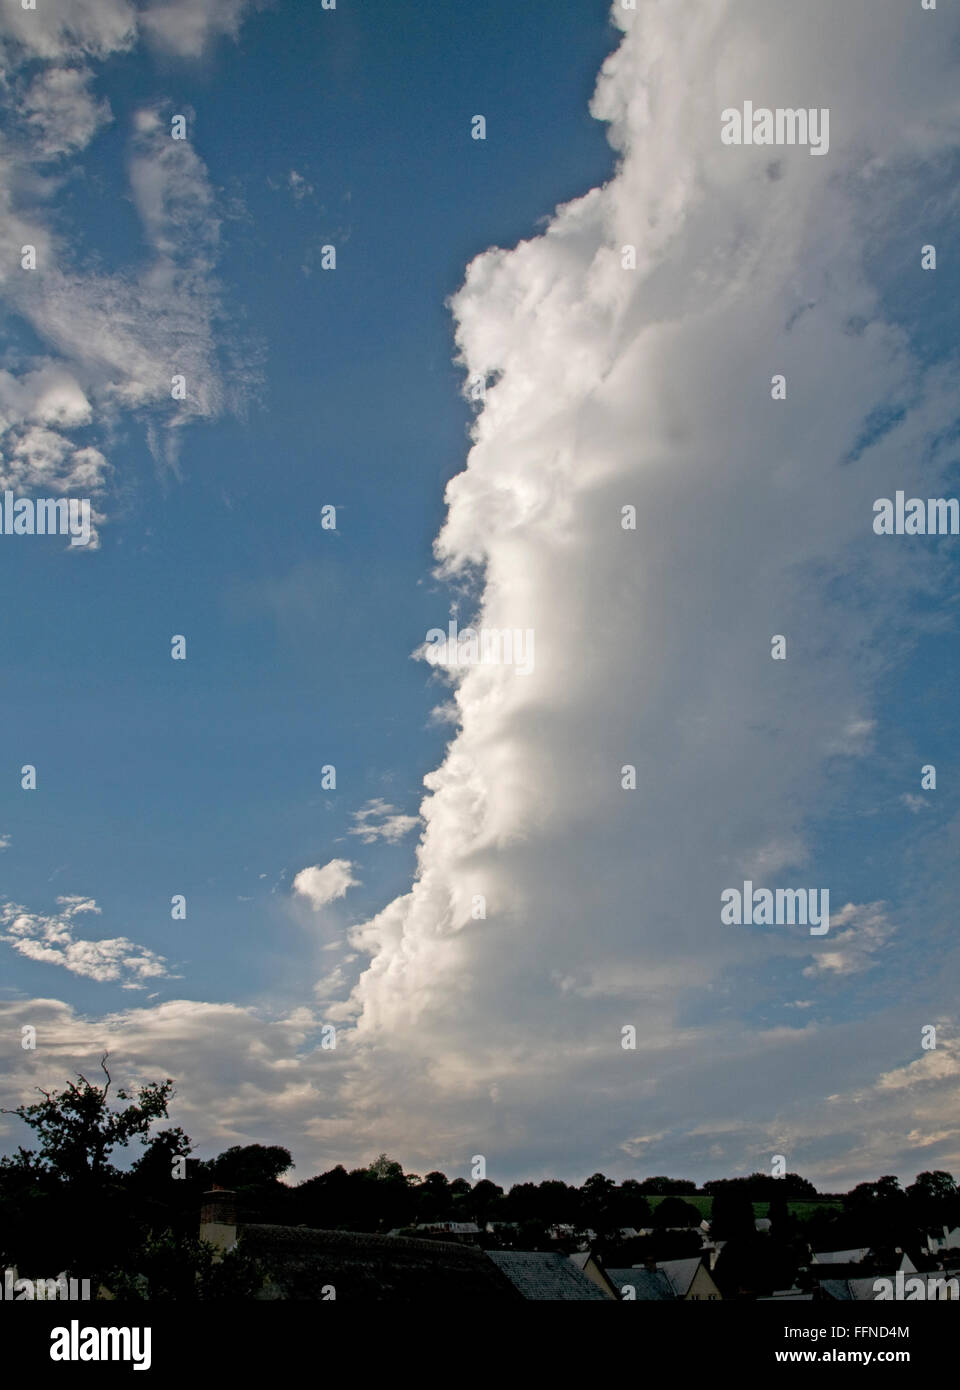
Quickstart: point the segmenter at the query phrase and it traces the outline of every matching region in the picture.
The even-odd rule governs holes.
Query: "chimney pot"
[[[203,1194],[200,1219],[202,1225],[210,1225],[237,1226],[237,1199],[234,1191],[214,1185],[211,1189]]]

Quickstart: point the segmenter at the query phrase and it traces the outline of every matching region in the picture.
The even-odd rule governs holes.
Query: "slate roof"
[[[869,1253],[869,1248],[865,1248],[828,1252],[818,1252],[813,1255],[813,1264],[851,1264],[860,1263]]]
[[[635,1291],[633,1298],[637,1301],[676,1301],[677,1295],[669,1279],[661,1270],[649,1271],[642,1267],[631,1268],[607,1269],[606,1274],[622,1298],[624,1286],[632,1286]]]
[[[877,1296],[874,1284],[880,1278],[888,1278],[893,1282],[894,1276],[877,1274],[867,1277],[819,1280],[820,1292],[837,1301],[875,1301]]]
[[[321,1301],[325,1286],[334,1286],[336,1301],[374,1301],[417,1302],[451,1300],[519,1301],[517,1289],[481,1251],[460,1243],[285,1226],[251,1224],[238,1227],[239,1248],[253,1257],[268,1274],[268,1284],[255,1296],[260,1300],[279,1299]]]
[[[576,1267],[567,1256],[548,1252],[488,1251],[488,1258],[506,1276],[525,1299],[537,1301],[609,1301],[600,1288]]]
[[[702,1262],[700,1257],[696,1256],[684,1259],[658,1262],[658,1269],[665,1274],[678,1297],[684,1298],[688,1292],[695,1276]]]
[[[838,1301],[850,1301],[853,1297],[849,1287],[849,1280],[826,1279],[819,1281],[819,1288],[822,1295]]]
[[[873,1275],[868,1278],[847,1279],[851,1299],[858,1301],[876,1301],[877,1295],[875,1284],[879,1278],[888,1276]]]

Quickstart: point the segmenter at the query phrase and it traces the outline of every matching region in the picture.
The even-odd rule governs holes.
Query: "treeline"
[[[479,1225],[485,1247],[574,1250],[590,1230],[595,1250],[614,1267],[697,1254],[702,1244],[699,1226],[710,1197],[710,1238],[726,1242],[717,1275],[727,1289],[788,1287],[812,1249],[865,1247],[918,1251],[926,1232],[960,1224],[960,1195],[950,1173],[924,1172],[905,1190],[889,1175],[838,1197],[820,1196],[810,1182],[793,1173],[777,1179],[761,1173],[703,1184],[661,1176],[619,1182],[597,1172],[577,1187],[555,1179],[503,1187],[487,1179],[472,1183],[434,1170],[421,1177],[382,1154],[368,1166],[348,1170],[341,1166],[294,1183],[291,1154],[284,1146],[236,1145],[205,1162],[192,1157],[192,1143],[179,1127],[159,1129],[173,1092],[170,1080],[117,1094],[120,1107],[110,1105],[110,1081],[104,1060],[105,1084],[93,1085],[84,1078],[13,1112],[32,1129],[37,1146],[0,1159],[0,1260],[28,1276],[51,1277],[63,1271],[102,1282],[120,1296],[179,1297],[238,1297],[256,1287],[256,1273],[238,1256],[219,1265],[197,1239],[202,1194],[214,1184],[236,1191],[241,1220],[367,1232],[417,1231],[428,1223],[461,1222]],[[125,1170],[112,1161],[136,1142],[142,1150]],[[812,1214],[801,1219],[790,1203],[809,1202]],[[770,1231],[756,1232],[755,1216],[768,1216]],[[636,1238],[622,1233],[630,1228],[653,1232]]]

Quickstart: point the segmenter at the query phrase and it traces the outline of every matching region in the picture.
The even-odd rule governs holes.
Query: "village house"
[[[521,1295],[512,1281],[481,1251],[467,1244],[436,1240],[422,1240],[378,1234],[239,1222],[235,1193],[216,1188],[204,1195],[199,1235],[224,1254],[237,1248],[254,1260],[265,1275],[263,1286],[254,1297],[259,1301],[279,1300],[372,1302],[377,1301],[410,1302],[452,1300],[469,1307],[477,1301],[519,1301]]]
[[[926,1253],[933,1255],[938,1255],[950,1250],[960,1250],[960,1226],[949,1229],[945,1224],[942,1228],[942,1238],[930,1235],[926,1248]]]
[[[507,1278],[525,1299],[533,1301],[610,1301],[617,1297],[613,1291],[608,1292],[564,1255],[546,1252],[488,1251],[488,1258]]]
[[[590,1250],[572,1253],[569,1258],[574,1265],[604,1292],[607,1297],[615,1299],[619,1298],[619,1292],[608,1276],[598,1258],[594,1256]]]
[[[722,1301],[722,1295],[702,1257],[692,1257],[687,1259],[665,1261],[624,1269],[609,1269],[607,1275],[620,1292],[623,1301]]]

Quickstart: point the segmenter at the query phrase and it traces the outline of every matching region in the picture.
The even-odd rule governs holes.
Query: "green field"
[[[802,1219],[807,1219],[818,1210],[842,1210],[842,1204],[838,1199],[814,1198],[812,1199],[790,1200],[787,1204],[790,1215]],[[701,1212],[701,1219],[710,1219],[713,1200],[711,1196],[676,1194],[684,1201],[696,1207]],[[769,1201],[753,1202],[755,1218],[767,1217]],[[648,1196],[647,1200],[652,1210],[666,1198],[659,1196]]]

